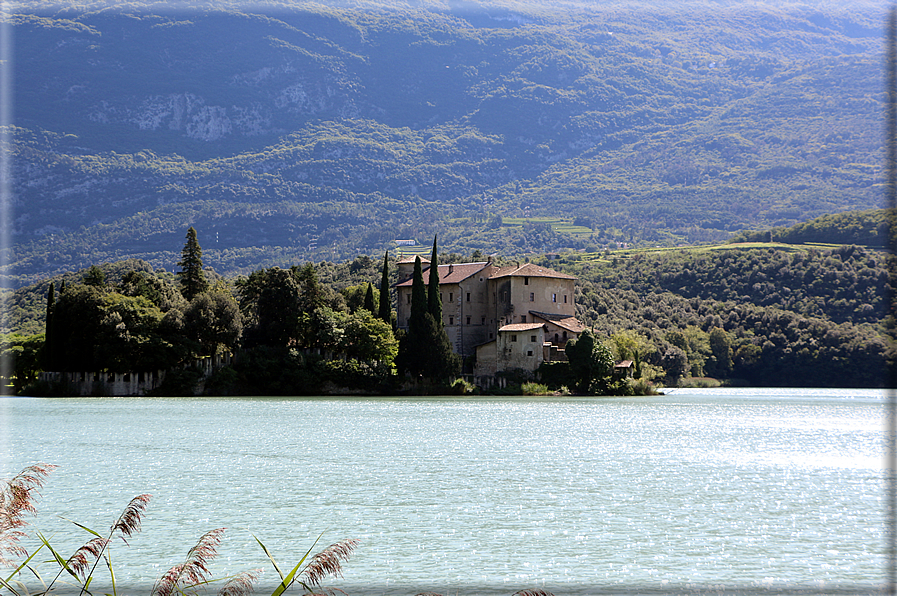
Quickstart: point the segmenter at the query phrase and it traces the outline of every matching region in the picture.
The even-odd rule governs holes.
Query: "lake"
[[[276,575],[252,535],[264,542],[282,567],[292,567],[323,531],[317,550],[343,538],[359,538],[359,548],[344,567],[344,577],[325,582],[350,594],[511,594],[522,589],[545,589],[555,594],[636,593],[794,593],[870,593],[886,580],[885,467],[885,392],[871,390],[682,389],[663,396],[624,398],[170,398],[0,399],[1,470],[5,479],[35,461],[58,464],[45,487],[32,528],[42,531],[66,557],[90,537],[58,515],[105,532],[134,495],[153,494],[140,534],[111,548],[120,592],[144,592],[209,529],[228,527],[213,569],[217,576],[264,566],[263,584],[271,586]],[[38,566],[46,575],[53,567],[44,561]]]

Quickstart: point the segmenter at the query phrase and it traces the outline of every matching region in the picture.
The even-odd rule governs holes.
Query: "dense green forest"
[[[592,330],[593,351],[602,360],[634,360],[640,383],[720,382],[760,386],[884,386],[887,367],[894,363],[897,334],[887,252],[853,245],[830,247],[756,243],[696,248],[543,255],[533,261],[577,276],[576,316]],[[401,381],[403,333],[394,333],[393,296],[387,293],[385,311],[375,305],[372,290],[397,282],[395,260],[358,256],[354,260],[257,269],[249,275],[223,279],[206,268],[203,289],[187,300],[182,273],[174,275],[133,259],[66,274],[19,289],[8,296],[3,341],[4,355],[16,358],[25,378],[33,379],[36,370],[122,370],[172,368],[220,350],[239,350],[240,359],[208,383],[207,391],[280,393],[319,392],[330,386],[346,386],[367,391],[397,391]],[[541,374],[546,384],[602,392],[622,389],[573,380],[567,366],[549,365]],[[173,376],[168,391],[182,391],[198,377],[186,373]],[[439,257],[441,264],[481,259],[483,254],[446,253]],[[58,288],[52,326],[46,326],[50,288]]]
[[[895,324],[887,297],[895,295],[888,274],[886,253],[850,246],[826,249],[789,247],[641,252],[600,260],[574,254],[551,262],[553,267],[581,276],[576,300],[578,316],[600,336],[610,338],[627,331],[646,362],[662,368],[665,375],[677,372],[696,377],[708,376],[756,386],[877,386],[884,383],[888,363],[894,359]]]
[[[15,121],[2,141],[11,143],[15,201],[5,278],[13,288],[99,263],[140,257],[154,269],[171,268],[184,227],[192,225],[204,233],[205,264],[228,277],[287,262],[343,261],[359,254],[381,254],[401,237],[426,241],[438,232],[446,251],[516,255],[619,245],[666,246],[723,241],[746,230],[792,225],[817,216],[882,206],[880,38],[885,9],[874,3],[853,3],[849,8],[817,3],[480,3],[432,2],[426,10],[399,3],[324,4],[263,2],[249,6],[214,0],[195,10],[174,10],[162,3],[131,2],[113,9],[99,2],[18,4],[2,16],[14,31]],[[576,235],[546,224],[502,225],[502,219],[561,217],[593,231]]]

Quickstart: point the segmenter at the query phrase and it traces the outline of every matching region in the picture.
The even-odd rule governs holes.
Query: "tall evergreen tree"
[[[413,374],[435,379],[448,380],[460,371],[460,359],[453,351],[444,327],[441,322],[437,323],[435,318],[428,310],[428,297],[423,281],[421,261],[417,256],[412,281],[411,309],[408,324],[408,331],[400,345],[399,365]]]
[[[369,281],[368,285],[364,300],[364,309],[369,310],[367,311],[374,315],[375,310],[373,290],[372,284]]]
[[[409,334],[413,331],[422,331],[424,327],[424,319],[428,311],[428,300],[426,288],[423,282],[422,267],[421,259],[418,255],[415,259],[412,281],[411,304],[409,322]]]
[[[208,283],[204,276],[202,258],[202,250],[198,242],[196,230],[191,226],[187,232],[185,245],[182,251],[182,258],[177,264],[182,268],[177,274],[180,281],[181,291],[185,299],[190,301],[197,295],[208,289]]]
[[[387,250],[384,260],[380,287],[379,300],[379,306],[378,317],[386,323],[391,323],[391,305],[389,289],[389,277],[388,252]]]
[[[428,284],[428,311],[433,317],[435,322],[441,326],[443,321],[442,308],[442,303],[439,285],[437,246],[437,237],[434,236],[433,246],[431,255]]]
[[[53,367],[53,317],[55,306],[55,285],[51,282],[49,286],[46,311],[45,332],[45,337],[43,353],[43,365],[45,370],[57,370]]]

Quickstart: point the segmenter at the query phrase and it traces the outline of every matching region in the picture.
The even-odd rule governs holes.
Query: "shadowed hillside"
[[[210,265],[223,273],[248,272],[257,266],[381,253],[401,237],[425,241],[438,231],[447,250],[479,249],[507,254],[602,247],[612,242],[661,245],[723,240],[741,230],[789,225],[825,214],[881,206],[880,31],[884,11],[874,5],[855,4],[849,12],[828,7],[661,4],[649,7],[626,4],[578,5],[435,3],[427,10],[369,5],[365,8],[211,2],[190,11],[132,2],[126,9],[20,8],[9,16],[15,35],[15,243],[7,274],[14,285],[92,263],[135,256],[161,267],[188,224],[198,229]],[[495,229],[495,218],[559,217],[585,224],[593,234],[569,234],[530,226]]]

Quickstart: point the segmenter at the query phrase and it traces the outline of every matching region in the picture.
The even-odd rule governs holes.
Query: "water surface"
[[[228,527],[214,570],[220,575],[263,566],[268,583],[276,576],[251,534],[258,536],[285,568],[294,565],[322,531],[321,547],[343,538],[360,538],[360,547],[344,569],[345,577],[328,583],[349,592],[469,594],[543,588],[556,594],[682,592],[717,586],[743,593],[758,590],[869,593],[885,580],[883,393],[863,390],[674,390],[670,395],[645,398],[205,398],[1,399],[0,416],[4,478],[37,461],[59,464],[45,488],[34,527],[50,535],[61,552],[70,554],[88,537],[56,514],[103,531],[133,496],[146,492],[154,494],[140,535],[111,551],[121,586],[145,590],[208,529]]]

